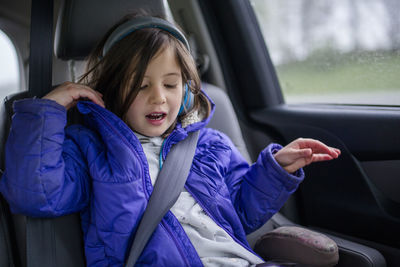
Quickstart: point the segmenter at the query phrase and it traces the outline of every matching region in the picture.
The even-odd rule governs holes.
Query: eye
[[[139,89],[142,90],[148,87],[148,85],[146,84],[142,85],[141,85]]]
[[[168,88],[172,89],[177,87],[178,84],[164,84],[165,87]]]

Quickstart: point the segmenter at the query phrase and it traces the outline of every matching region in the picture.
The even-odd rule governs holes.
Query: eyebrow
[[[179,76],[182,74],[178,73],[166,73],[168,74],[164,74],[163,77],[172,76]],[[143,76],[146,77],[150,77],[147,75]]]

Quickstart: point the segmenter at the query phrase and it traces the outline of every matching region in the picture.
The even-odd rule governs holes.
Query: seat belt
[[[32,0],[31,9],[30,45],[29,66],[29,91],[32,96],[42,97],[46,93],[52,88],[52,66],[53,44],[53,0]]]
[[[53,31],[53,0],[32,0],[31,11],[30,45],[29,66],[29,94],[32,96],[42,97],[44,93],[50,90],[52,82],[52,65],[53,39],[52,35]],[[53,220],[26,217],[26,262],[22,262],[23,266],[31,267],[44,266],[56,266],[55,255],[54,232]]]
[[[154,188],[143,216],[140,222],[126,262],[126,267],[133,267],[138,259],[152,234],[164,216],[174,204],[182,191],[190,170],[195,152],[200,131],[190,132],[187,138],[173,146],[170,151],[157,178]]]

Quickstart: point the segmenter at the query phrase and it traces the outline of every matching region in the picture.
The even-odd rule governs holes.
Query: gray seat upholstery
[[[243,138],[240,126],[233,107],[226,93],[222,89],[215,86],[207,83],[203,83],[202,88],[205,92],[212,100],[216,106],[214,115],[207,126],[207,127],[217,129],[224,133],[228,135],[245,159],[250,163],[251,161],[246,145]]]

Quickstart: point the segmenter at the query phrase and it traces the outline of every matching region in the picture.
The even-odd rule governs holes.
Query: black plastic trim
[[[223,1],[203,0],[198,2],[203,11],[212,39],[214,42],[228,88],[229,93],[232,98],[235,105],[240,103],[243,108],[250,110],[280,104],[284,102],[277,77],[266,47],[257,19],[251,6],[249,1],[237,1],[229,0]],[[229,27],[224,27],[224,25],[229,25]]]

